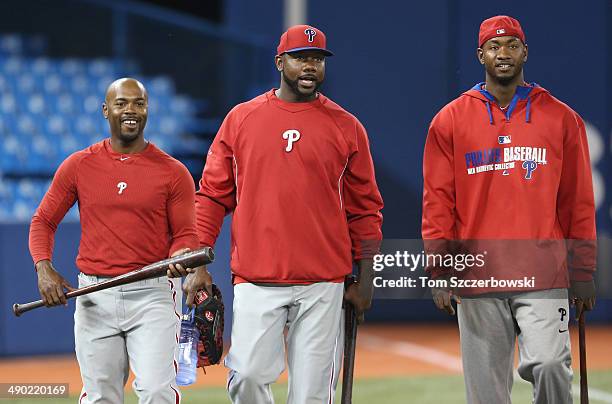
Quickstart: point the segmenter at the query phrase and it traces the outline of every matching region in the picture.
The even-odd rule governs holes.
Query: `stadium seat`
[[[62,76],[56,73],[51,73],[44,78],[43,83],[43,87],[45,92],[51,94],[59,94],[61,91],[66,89],[66,83],[62,80]]]
[[[20,35],[14,34],[5,34],[0,37],[0,52],[7,55],[17,55],[23,53],[24,49],[24,39]]]
[[[1,96],[0,103],[0,111],[5,114],[9,115],[14,114],[17,112],[17,103],[13,94],[8,93],[10,94],[4,94]]]

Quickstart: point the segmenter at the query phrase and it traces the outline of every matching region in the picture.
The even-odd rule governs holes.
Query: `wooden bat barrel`
[[[193,268],[204,265],[211,264],[214,260],[214,253],[212,247],[204,247],[204,248],[189,252],[178,256],[165,259],[136,270],[107,280],[99,283],[74,290],[65,294],[67,299],[106,289],[139,281],[163,276],[166,272],[171,264],[179,264],[187,268]],[[17,317],[28,311],[44,306],[43,300],[38,300],[29,303],[13,305],[13,312]]]

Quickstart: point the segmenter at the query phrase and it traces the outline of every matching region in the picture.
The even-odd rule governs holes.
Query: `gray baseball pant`
[[[124,388],[131,368],[135,376],[133,388],[139,399],[139,404],[180,404],[180,393],[176,384],[176,364],[177,338],[180,328],[181,296],[179,283],[164,276],[104,290],[77,297],[75,317],[75,346],[83,383],[79,404],[116,404],[124,402]],[[87,286],[109,278],[79,274],[79,287]]]
[[[345,286],[341,283],[322,283],[294,286],[260,286],[242,282],[234,287],[233,318],[231,347],[224,364],[229,368],[228,385],[229,396],[234,404],[274,404],[270,387],[285,369],[285,326],[287,330],[286,342],[289,383],[287,404],[332,404],[338,379],[342,345],[341,309]]]
[[[519,357],[518,374],[533,385],[533,404],[561,404],[572,403],[571,385],[573,374],[571,367],[570,340],[568,328],[569,314],[567,289],[553,289],[516,294],[505,298],[494,297],[462,298],[462,303],[458,305],[458,319],[460,331],[462,358],[468,404],[510,404],[513,379],[514,352],[515,342],[518,335]]]

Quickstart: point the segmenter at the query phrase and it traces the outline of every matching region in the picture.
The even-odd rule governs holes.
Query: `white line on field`
[[[456,373],[462,373],[462,362],[460,357],[440,351],[440,350],[409,342],[404,342],[396,341],[385,338],[364,334],[359,335],[358,341],[360,345],[370,350],[389,351],[400,356],[414,359],[446,369]],[[608,404],[612,404],[612,394],[602,390],[591,387],[589,387],[589,399],[599,401]],[[575,383],[572,387],[573,395],[578,398],[580,394],[580,386]],[[515,370],[514,376],[514,380],[523,383],[531,384],[522,379]]]
[[[461,358],[443,352],[439,350],[413,343],[396,341],[369,335],[360,335],[358,339],[359,344],[373,350],[378,350],[391,351],[398,355],[414,359],[434,365],[458,373],[462,373],[462,365]]]

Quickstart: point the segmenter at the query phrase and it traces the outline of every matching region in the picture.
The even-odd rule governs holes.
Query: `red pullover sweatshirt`
[[[484,83],[480,83],[443,108],[434,118],[430,126],[425,147],[423,168],[424,182],[422,235],[431,250],[440,249],[442,240],[473,240],[470,245],[486,252],[485,267],[466,270],[462,277],[477,279],[535,277],[535,287],[519,288],[483,288],[462,291],[465,295],[502,290],[564,288],[568,286],[568,268],[572,280],[590,280],[596,264],[595,229],[595,213],[590,161],[584,123],[577,113],[535,84],[520,86],[507,109],[501,110],[492,95],[484,89]],[[433,278],[440,276],[445,269],[431,268]],[[563,239],[568,240],[569,255]],[[447,245],[442,250],[452,249]]]
[[[367,242],[381,239],[382,199],[377,187],[366,131],[356,118],[321,94],[312,102],[290,103],[280,100],[272,90],[236,107],[226,117],[209,151],[196,197],[196,211],[198,235],[202,244],[213,246],[219,233],[224,215],[232,213],[231,267],[235,282],[290,283],[308,283],[324,281],[340,282],[352,270],[352,261],[372,255],[376,244]]]
[[[66,213],[74,203],[78,201],[81,225],[81,239],[76,264],[82,273],[100,276],[117,276],[168,257],[170,253],[182,248],[197,248],[198,242],[195,227],[194,182],[185,166],[150,143],[142,152],[134,154],[121,154],[113,151],[107,139],[69,156],[58,168],[51,185],[32,219],[30,230],[29,247],[34,262],[52,258],[55,231]]]

